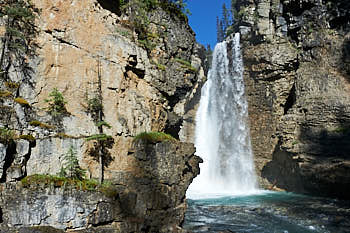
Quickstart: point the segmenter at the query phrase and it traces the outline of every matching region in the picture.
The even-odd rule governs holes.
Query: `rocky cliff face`
[[[103,133],[112,136],[112,142],[107,149],[104,170],[105,178],[115,183],[131,188],[136,195],[159,193],[147,201],[145,195],[142,204],[138,197],[132,200],[135,206],[129,208],[133,215],[141,213],[137,221],[146,221],[144,227],[152,230],[155,224],[180,225],[184,210],[184,193],[192,179],[198,172],[195,167],[199,160],[193,160],[193,148],[186,144],[173,146],[157,145],[157,149],[145,148],[146,152],[137,152],[134,157],[130,151],[133,136],[143,131],[164,131],[186,141],[191,124],[184,124],[185,114],[193,108],[191,101],[198,95],[197,90],[204,78],[204,73],[198,52],[201,48],[195,42],[194,34],[187,24],[175,15],[158,8],[148,13],[148,29],[147,40],[140,40],[135,30],[135,26],[128,14],[119,15],[114,6],[107,1],[88,0],[84,1],[67,1],[33,0],[33,4],[38,9],[36,24],[38,34],[35,40],[36,47],[35,54],[27,57],[28,72],[19,69],[16,62],[8,63],[6,68],[7,77],[0,80],[0,124],[2,136],[0,143],[0,183],[15,182],[26,176],[36,174],[57,174],[62,166],[63,157],[71,146],[76,151],[80,166],[87,170],[88,178],[97,178],[99,174],[99,165],[94,156],[97,141],[86,141],[87,137],[101,133],[96,121],[96,116],[91,109],[91,101],[101,96],[102,110],[100,118],[112,127],[103,127]],[[54,87],[64,95],[66,112],[58,116],[49,113],[47,100]],[[0,208],[0,222],[6,220],[9,224],[18,226],[46,224],[46,218],[44,213],[34,222],[11,223],[7,210]],[[74,221],[80,221],[98,208],[99,202],[92,203],[91,211],[77,212],[80,219],[72,218],[68,221],[60,223],[60,228],[75,228]],[[13,210],[25,203],[30,203],[34,194],[23,192],[23,201],[12,206]],[[46,201],[41,206],[55,205],[50,201],[56,197],[46,193],[42,195]],[[149,156],[157,151],[164,156],[169,156],[167,162]],[[6,31],[6,18],[1,18],[0,23],[0,31],[2,37]],[[152,218],[145,220],[146,216],[153,216],[159,222],[152,222]],[[175,169],[172,175],[166,172],[168,168]],[[169,209],[177,213],[165,212]],[[163,192],[168,193],[169,197],[164,196]],[[140,176],[141,183],[135,178]],[[148,172],[147,178],[141,178]],[[61,195],[55,191],[52,195]],[[11,134],[9,140],[5,136]]]
[[[259,1],[245,0],[238,0],[236,6],[240,18],[235,27],[242,33],[243,53],[245,65],[245,77],[248,99],[252,139],[258,170],[262,171],[261,175],[274,185],[292,191],[350,198],[349,192],[343,188],[350,185],[349,169],[350,161],[348,150],[350,111],[349,98],[350,56],[349,26],[350,6],[348,1],[284,0],[263,0]],[[266,179],[260,181],[267,186]]]
[[[199,171],[200,158],[194,155],[195,150],[192,144],[166,142],[154,144],[140,141],[129,152],[128,157],[133,160],[133,169],[119,172],[114,178],[112,190],[102,192],[88,191],[80,191],[73,187],[68,186],[64,189],[56,187],[52,184],[44,184],[32,182],[24,186],[19,184],[15,185],[8,183],[1,186],[0,202],[1,206],[0,210],[2,223],[4,232],[10,232],[18,228],[27,229],[27,232],[35,232],[35,226],[50,226],[57,229],[66,230],[77,230],[73,232],[181,232],[180,226],[184,218],[186,208],[185,195],[188,186]],[[80,229],[89,229],[82,231],[77,231]]]

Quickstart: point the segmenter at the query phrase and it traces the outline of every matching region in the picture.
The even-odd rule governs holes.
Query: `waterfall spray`
[[[227,195],[242,195],[256,192],[256,177],[254,168],[253,155],[251,147],[248,120],[248,106],[244,91],[243,70],[243,66],[242,57],[240,49],[240,38],[238,32],[232,41],[225,41],[217,44],[213,53],[213,57],[212,66],[208,74],[208,79],[202,89],[200,104],[196,118],[195,145],[197,150],[197,154],[203,158],[204,162],[200,167],[201,171],[199,176],[191,184],[187,193],[188,197],[193,198],[197,195],[208,195],[212,194]]]

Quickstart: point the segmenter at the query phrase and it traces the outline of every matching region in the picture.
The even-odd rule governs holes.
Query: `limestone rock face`
[[[261,1],[239,0],[236,5],[240,18],[239,22],[235,26],[242,34],[243,52],[245,67],[245,78],[249,107],[252,141],[258,171],[268,180],[261,179],[262,184],[268,186],[267,181],[281,188],[294,191],[349,198],[349,194],[344,188],[350,184],[349,173],[348,132],[350,120],[349,109],[349,48],[350,28],[349,21],[350,9],[348,1],[325,1],[287,0]]]
[[[195,41],[195,36],[189,25],[175,15],[159,8],[147,13],[148,25],[147,42],[139,39],[129,14],[121,14],[107,1],[96,0],[70,1],[33,0],[34,7],[38,8],[36,26],[39,33],[35,39],[36,48],[35,55],[26,57],[28,65],[26,72],[18,68],[18,64],[14,61],[7,66],[7,79],[0,79],[0,128],[14,133],[8,143],[0,143],[0,183],[16,182],[26,176],[36,174],[57,174],[63,165],[63,158],[71,146],[76,153],[81,167],[87,170],[87,178],[99,178],[99,164],[96,158],[98,141],[87,141],[87,137],[102,133],[97,125],[102,120],[111,127],[102,127],[102,132],[112,138],[110,145],[104,150],[104,178],[125,186],[125,190],[130,190],[130,196],[126,191],[121,197],[139,206],[134,210],[125,205],[123,211],[132,211],[130,222],[137,214],[136,222],[143,221],[147,226],[143,231],[157,226],[165,229],[181,225],[185,208],[184,195],[189,183],[198,172],[197,166],[200,161],[193,158],[193,146],[185,143],[176,145],[176,147],[160,145],[152,152],[157,158],[149,157],[149,151],[144,151],[144,158],[140,159],[130,151],[133,137],[139,133],[146,131],[164,131],[185,142],[190,142],[193,132],[193,120],[184,121],[192,118],[201,85],[205,79],[202,61],[198,53],[199,47]],[[63,206],[77,206],[67,212],[56,215],[55,203],[66,195],[59,192],[49,193],[45,191],[38,202],[33,201],[34,193],[23,191],[23,201],[10,208],[12,210],[29,207],[31,202],[35,204],[34,212],[23,213],[23,222],[14,222],[18,216],[12,215],[0,208],[0,223],[3,210],[8,222],[17,228],[35,225],[50,225],[61,229],[69,228],[76,229],[88,226],[86,217],[98,208],[100,201],[93,203],[81,212],[78,207],[79,201],[75,196],[67,196]],[[56,88],[64,96],[66,112],[56,115],[48,112],[50,93]],[[101,116],[96,117],[91,105],[95,99],[101,99],[102,111]],[[5,20],[0,17],[0,30],[1,36],[6,31]],[[147,174],[153,176],[136,180],[136,173],[143,176]],[[148,203],[149,194],[155,192],[156,196]],[[161,195],[163,191],[169,193],[171,199]],[[156,216],[157,222],[145,216]],[[149,172],[139,174],[143,168]],[[169,157],[161,159],[160,154]],[[177,168],[171,172],[164,170]],[[99,225],[98,220],[91,225]],[[4,48],[1,39],[0,48]]]
[[[66,230],[85,229],[89,228],[95,232],[181,232],[180,226],[183,221],[186,208],[185,197],[185,192],[195,176],[198,175],[200,158],[194,155],[195,150],[193,144],[176,142],[167,142],[152,144],[142,141],[135,144],[135,148],[129,151],[129,157],[133,160],[133,164],[129,164],[130,169],[118,172],[111,181],[115,187],[113,195],[92,191],[78,191],[75,187],[57,188],[47,188],[35,183],[29,188],[7,184],[0,186],[2,191],[0,195],[1,213],[3,225],[9,227],[8,232],[15,227],[20,228],[34,226],[49,226],[59,229]],[[0,233],[2,228],[0,223]]]

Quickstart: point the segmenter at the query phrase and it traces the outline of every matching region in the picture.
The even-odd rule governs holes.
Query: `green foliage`
[[[99,127],[104,126],[110,129],[111,127],[111,125],[104,121],[101,121],[97,123],[96,126]]]
[[[83,169],[79,166],[79,162],[77,158],[76,152],[73,147],[74,146],[71,146],[63,158],[63,165],[61,168],[59,175],[62,177],[71,178],[69,179],[83,180],[85,176],[85,170]]]
[[[58,133],[54,136],[56,137],[65,139],[64,138],[74,139],[78,139],[82,137],[79,137],[71,135],[66,134],[62,132],[59,133]]]
[[[92,98],[87,98],[88,94],[86,92],[86,99],[87,103],[86,112],[89,113],[94,121],[94,122],[98,122],[99,120],[99,113],[104,110],[103,109],[102,99],[100,95],[99,94],[95,94]]]
[[[22,185],[25,187],[29,187],[35,185],[51,185],[55,187],[60,187],[64,186],[67,182],[67,180],[66,178],[57,176],[40,174],[34,174],[36,175],[27,176],[21,180]]]
[[[113,184],[109,182],[103,182],[100,186],[97,180],[93,179],[83,179],[81,180],[68,178],[66,177],[50,175],[42,174],[36,174],[27,176],[21,180],[22,187],[28,188],[32,187],[33,188],[38,186],[43,187],[53,187],[74,188],[78,190],[87,191],[98,191],[103,193],[109,197],[115,197],[118,193]]]
[[[57,116],[62,114],[67,113],[67,111],[65,107],[66,102],[61,92],[59,92],[57,88],[54,88],[49,94],[49,98],[44,100],[49,104],[48,108],[47,108],[49,113],[53,116]]]
[[[94,140],[99,141],[105,141],[111,139],[112,139],[112,137],[108,135],[101,133],[103,134],[95,134],[90,136],[86,138],[86,141],[90,141]]]
[[[26,100],[22,98],[18,97],[13,100],[17,103],[18,103],[23,106],[30,106],[30,105],[27,100]]]
[[[156,44],[151,41],[147,38],[146,39],[140,40],[138,41],[141,46],[145,48],[148,52],[151,52],[156,46]]]
[[[190,71],[194,73],[198,72],[197,71],[197,69],[196,68],[192,66],[190,62],[182,59],[180,58],[175,58],[174,60],[182,65],[181,67]]]
[[[30,135],[21,135],[17,138],[26,140],[28,141],[33,142],[36,140],[34,136]]]
[[[299,144],[299,141],[296,140],[292,142],[292,145],[296,145]]]
[[[124,37],[130,38],[131,37],[131,33],[130,32],[126,30],[120,29],[117,28],[116,31],[117,33]]]
[[[144,47],[150,53],[155,47],[154,38],[155,40],[154,34],[150,33],[148,28],[150,23],[149,18],[149,13],[160,7],[171,15],[175,15],[181,20],[187,23],[188,21],[186,14],[191,14],[186,7],[186,3],[182,0],[178,0],[174,1],[170,0],[130,0],[128,1],[120,0],[120,5],[123,12],[128,14],[133,27],[137,34],[140,45]]]
[[[0,90],[0,98],[6,98],[12,96],[12,92],[5,90]]]
[[[165,71],[166,70],[166,66],[162,64],[156,63],[157,68],[160,70]]]
[[[6,79],[9,67],[15,62],[17,67],[26,75],[28,72],[28,57],[34,56],[37,45],[35,43],[35,38],[38,33],[35,24],[35,20],[39,11],[33,5],[30,0],[8,0],[0,2],[0,18],[4,18],[5,33],[2,37],[2,47],[0,53],[0,68],[4,73]]]
[[[0,128],[0,142],[2,143],[6,143],[6,144],[15,139],[15,135],[14,131],[7,128]]]
[[[20,86],[17,82],[7,81],[6,83],[5,81],[5,86],[11,89],[16,89]]]
[[[156,143],[166,141],[175,141],[177,140],[170,135],[163,132],[142,132],[134,137],[133,142],[135,143],[141,141],[143,141],[151,143]]]
[[[344,134],[346,134],[350,132],[350,127],[348,126],[340,126],[336,128],[332,131],[334,132]]]
[[[46,129],[52,129],[55,127],[48,124],[41,122],[37,120],[32,120],[34,121],[30,121],[29,124],[32,126],[38,127]]]

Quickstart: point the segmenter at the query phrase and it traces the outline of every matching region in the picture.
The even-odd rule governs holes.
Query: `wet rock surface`
[[[350,193],[343,187],[349,187],[350,181],[349,173],[348,130],[350,121],[349,102],[349,73],[348,50],[350,26],[349,18],[350,10],[348,1],[316,1],[292,0],[260,1],[240,0],[236,3],[239,19],[235,26],[242,33],[242,42],[245,71],[246,90],[248,99],[252,141],[258,173],[261,174],[261,183],[264,188],[273,185],[287,190],[349,199]]]

